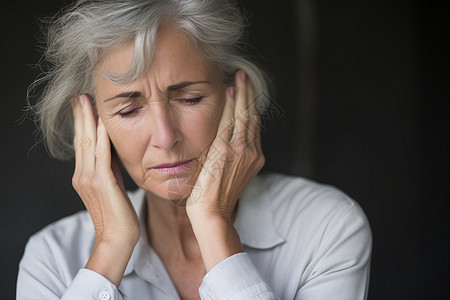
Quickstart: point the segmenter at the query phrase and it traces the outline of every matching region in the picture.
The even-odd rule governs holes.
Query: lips
[[[158,165],[152,168],[153,169],[158,172],[163,174],[170,175],[175,175],[179,174],[183,172],[190,167],[190,165],[193,160],[193,159],[190,160],[177,162]]]
[[[193,160],[191,159],[192,160],[188,160],[179,162],[163,164],[153,167],[155,169],[167,168],[171,168],[185,164]]]

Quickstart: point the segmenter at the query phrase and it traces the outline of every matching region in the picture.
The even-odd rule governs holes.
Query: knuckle
[[[241,138],[236,141],[236,144],[235,144],[233,149],[238,153],[243,153],[247,152],[247,144],[245,140],[246,139]]]
[[[78,182],[79,186],[85,188],[89,186],[91,182],[91,180],[86,176],[80,176],[78,180]]]
[[[106,151],[105,150],[103,147],[97,147],[95,150],[95,154],[96,158],[102,158],[104,155]]]
[[[214,151],[217,153],[222,154],[225,150],[225,149],[229,147],[229,143],[225,140],[221,138],[219,139],[217,139],[214,146]]]
[[[252,113],[251,115],[251,119],[252,123],[259,124],[260,122],[260,115],[257,113]]]
[[[85,172],[84,172],[80,178],[81,183],[85,186],[88,187],[93,185],[93,183],[97,181],[97,178],[98,176],[95,170],[89,170]]]
[[[79,189],[82,189],[87,191],[94,192],[100,190],[103,185],[104,185],[104,181],[102,177],[95,174],[91,175],[85,176],[80,176],[77,184]]]
[[[91,139],[87,137],[82,137],[78,139],[79,145],[81,149],[85,150],[89,149],[92,143]]]
[[[264,155],[263,154],[259,155],[259,156],[257,160],[257,166],[260,170],[265,164],[266,160]]]
[[[235,120],[234,118],[230,118],[226,120],[225,125],[226,123],[226,128],[230,129],[233,128],[234,128],[235,124]]]
[[[78,175],[74,175],[72,178],[72,185],[76,191],[77,190],[79,189],[79,177]]]
[[[241,119],[245,121],[249,120],[249,113],[247,109],[243,109],[239,111],[239,115]]]
[[[90,181],[90,185],[94,188],[96,189],[102,186],[103,185],[103,181],[101,177],[99,176],[94,176]]]
[[[266,160],[265,156],[262,154],[260,156],[260,160],[263,165],[265,164]]]
[[[227,143],[225,143],[222,152],[222,154],[227,157],[231,157],[234,156],[237,151],[236,150],[231,144]]]

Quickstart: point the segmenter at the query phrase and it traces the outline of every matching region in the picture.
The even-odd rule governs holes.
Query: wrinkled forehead
[[[96,68],[96,74],[109,79],[118,77],[130,71],[134,64],[144,64],[149,66],[145,69],[145,74],[150,74],[160,81],[175,81],[186,80],[185,76],[191,77],[190,80],[195,79],[206,79],[203,77],[210,77],[220,76],[216,65],[206,60],[197,50],[192,42],[182,33],[178,31],[170,29],[162,29],[158,31],[154,44],[151,61],[147,62],[143,61],[135,61],[146,55],[140,56],[135,55],[140,51],[145,51],[145,49],[136,49],[135,41],[130,41],[105,53],[102,59]]]

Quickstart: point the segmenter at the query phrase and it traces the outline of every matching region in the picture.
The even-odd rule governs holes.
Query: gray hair
[[[147,71],[151,63],[157,30],[164,25],[178,30],[186,35],[205,59],[217,65],[225,84],[231,84],[235,72],[240,69],[245,71],[252,82],[257,96],[257,104],[260,114],[268,102],[267,77],[264,72],[242,54],[241,41],[245,26],[245,21],[237,5],[231,0],[78,0],[73,6],[62,12],[56,20],[51,22],[48,28],[46,50],[43,56],[50,66],[47,72],[30,86],[29,94],[39,85],[45,82],[45,87],[35,105],[29,105],[35,116],[50,155],[60,159],[67,159],[73,156],[73,121],[70,100],[81,94],[95,95],[94,69],[108,51],[134,40],[134,56],[130,67],[125,73],[118,76],[103,74],[111,81],[122,84],[135,80]]]

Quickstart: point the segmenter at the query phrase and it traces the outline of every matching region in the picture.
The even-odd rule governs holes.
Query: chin
[[[170,202],[177,206],[185,207],[186,200],[190,197],[193,191],[196,193],[192,194],[195,196],[198,189],[193,187],[196,182],[197,176],[192,176],[184,177],[178,176],[176,177],[172,177],[158,183],[153,181],[146,184],[140,185],[140,187],[156,197]]]

